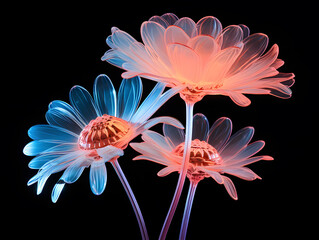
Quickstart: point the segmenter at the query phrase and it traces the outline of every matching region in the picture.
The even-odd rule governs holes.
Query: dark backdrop
[[[30,140],[27,135],[27,129],[33,125],[46,123],[44,115],[50,102],[56,99],[67,101],[70,88],[75,85],[81,85],[91,92],[95,77],[102,73],[109,75],[117,90],[120,84],[122,70],[101,61],[101,57],[108,48],[105,42],[112,26],[116,26],[130,34],[140,41],[140,24],[152,16],[172,12],[181,17],[187,16],[197,21],[204,16],[211,15],[216,16],[224,26],[235,24],[246,24],[252,33],[261,32],[270,36],[269,47],[277,42],[280,49],[279,57],[286,62],[280,72],[295,72],[297,82],[292,88],[293,94],[291,99],[285,100],[269,96],[248,96],[252,101],[251,106],[243,108],[236,105],[228,98],[223,96],[207,96],[195,106],[194,112],[204,113],[212,123],[219,117],[226,116],[232,119],[235,131],[246,126],[255,126],[254,140],[264,139],[267,143],[261,153],[273,156],[275,161],[252,164],[251,168],[264,179],[250,182],[232,177],[238,191],[239,201],[233,201],[224,188],[212,179],[206,179],[199,184],[195,198],[188,231],[188,239],[209,239],[237,237],[259,238],[264,237],[282,237],[299,232],[308,233],[304,223],[319,209],[310,207],[315,193],[310,173],[318,156],[311,153],[314,148],[311,144],[318,112],[315,85],[317,81],[316,66],[310,64],[315,60],[317,44],[315,5],[294,1],[236,2],[206,1],[155,1],[143,2],[112,1],[116,3],[89,4],[84,1],[73,5],[51,1],[39,4],[19,4],[12,6],[8,24],[13,24],[7,37],[12,38],[10,51],[13,68],[5,81],[9,86],[3,89],[4,104],[9,109],[4,113],[3,161],[4,185],[10,189],[2,192],[2,197],[9,201],[3,207],[5,222],[9,223],[11,234],[42,238],[47,237],[76,237],[110,239],[140,239],[140,234],[133,210],[113,169],[108,165],[108,180],[105,192],[100,196],[93,195],[89,186],[89,170],[85,171],[76,183],[66,186],[57,203],[53,204],[50,198],[51,190],[62,173],[54,174],[47,182],[41,195],[36,196],[36,185],[27,188],[26,182],[37,172],[26,166],[32,158],[23,155],[22,149]],[[119,161],[141,206],[151,239],[157,238],[171,201],[178,177],[175,173],[161,179],[155,174],[163,167],[147,161],[130,161],[137,154],[129,147]],[[185,124],[185,103],[176,95],[154,115],[166,115],[175,117]],[[168,234],[168,239],[177,239],[188,185],[187,180],[181,200]],[[154,85],[152,81],[143,79],[145,97]],[[161,132],[161,126],[154,129]]]

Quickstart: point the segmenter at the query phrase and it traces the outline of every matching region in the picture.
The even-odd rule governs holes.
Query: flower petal
[[[54,154],[42,154],[44,155],[40,155],[34,158],[29,162],[28,167],[32,169],[40,169],[43,165],[52,160],[56,159],[62,155]]]
[[[234,134],[229,140],[228,142],[221,151],[220,154],[223,159],[224,163],[225,162],[230,159],[234,156],[245,147],[247,146],[253,136],[254,132],[254,128],[252,127],[246,127],[242,129],[241,129]]]
[[[250,106],[251,102],[247,97],[240,93],[239,92],[231,91],[230,93],[229,91],[229,96],[232,100],[233,102],[242,107]]]
[[[118,106],[117,117],[121,118],[129,122],[132,116],[135,112],[138,105],[140,101],[142,93],[142,83],[140,77],[137,77],[139,76],[129,79],[123,79],[119,90],[118,97]]]
[[[211,128],[210,128],[207,142],[211,145],[218,151],[219,151],[223,148],[225,144],[228,140],[231,134],[232,130],[232,123],[230,119],[225,117],[222,117],[215,121]]]
[[[220,50],[220,47],[214,38],[210,36],[204,35],[200,35],[190,39],[187,45],[191,47],[200,57],[203,63],[207,62],[208,61],[210,57],[214,57]]]
[[[240,151],[235,157],[234,155],[234,160],[240,160],[248,158],[252,156],[257,153],[264,147],[265,143],[264,141],[257,141],[250,144],[245,148]]]
[[[86,166],[82,166],[82,164],[84,160],[83,158],[79,158],[70,165],[64,172],[61,178],[65,183],[69,183],[69,184],[73,183],[78,180],[78,179],[81,175],[85,167]]]
[[[157,117],[149,120],[143,125],[142,126],[144,130],[148,129],[159,123],[164,123],[165,125],[167,124],[171,125],[176,128],[184,129],[183,125],[176,119],[171,117]]]
[[[107,75],[101,74],[95,79],[93,91],[94,100],[100,115],[106,114],[114,116],[116,115],[116,106],[117,102],[116,97],[116,92],[113,85],[111,80],[110,79]]]
[[[74,86],[70,91],[70,100],[71,104],[79,113],[79,114],[85,122],[87,124],[92,120],[96,118],[98,113],[95,106],[92,98],[89,92],[84,88],[80,86]]]
[[[201,141],[203,141],[207,139],[207,137],[209,130],[209,123],[205,115],[201,114],[202,113],[198,113],[194,115],[193,120],[193,127],[192,140],[197,139]]]
[[[30,142],[24,147],[23,152],[25,155],[30,156],[35,156],[45,151],[46,150],[56,146],[60,144],[50,141],[36,140]]]
[[[185,33],[190,37],[191,37],[195,34],[196,26],[195,22],[190,18],[186,17],[183,17],[174,23],[174,25],[179,27],[184,30]]]
[[[166,138],[173,149],[181,143],[185,141],[185,135],[184,130],[180,129],[170,125],[164,124],[163,125],[163,131],[165,138]]]
[[[176,21],[178,21],[179,18],[173,13],[166,13],[161,16],[169,25],[173,25]]]
[[[235,187],[231,179],[225,176],[222,176],[224,185],[228,193],[234,200],[238,200],[237,192]]]
[[[250,169],[246,167],[239,167],[237,168],[227,168],[223,169],[223,172],[230,174],[245,180],[251,181],[257,179],[255,178],[262,179]]]
[[[171,165],[173,166],[169,166],[164,168],[160,170],[157,174],[159,177],[163,177],[168,175],[173,172],[178,171],[179,171],[181,167],[177,165]]]
[[[99,162],[93,161],[92,165],[91,163],[90,174],[89,178],[90,180],[90,185],[92,192],[96,195],[100,195],[105,189],[106,184],[107,180],[107,174],[106,167],[104,162]]]
[[[196,82],[200,81],[199,75],[200,71],[200,59],[198,54],[194,52],[194,50],[184,45],[178,44],[170,44],[168,47],[168,55],[174,70],[174,75],[180,80],[178,81],[189,83]]]
[[[183,30],[183,29],[177,26],[173,25],[171,26],[170,26],[165,30],[164,37],[166,45],[173,44],[171,43],[176,43],[186,45],[190,38]]]
[[[198,34],[199,35],[209,35],[215,38],[218,36],[222,29],[222,26],[220,22],[217,18],[211,16],[208,16],[204,17],[197,22],[196,26]]]
[[[56,183],[52,191],[51,195],[51,199],[53,203],[56,203],[65,185],[64,181],[63,180],[59,180],[61,181],[58,181],[58,183]]]
[[[205,167],[199,167],[200,169],[206,173],[216,181],[217,183],[222,184],[223,184],[223,179],[221,174],[215,171],[206,169]]]
[[[124,153],[122,149],[115,147],[111,145],[108,145],[108,146],[101,148],[96,149],[97,152],[99,156],[103,158],[103,161],[106,162],[110,160],[115,157],[119,157],[124,155]]]
[[[157,147],[155,148],[161,148],[168,151],[171,151],[172,149],[165,137],[158,133],[153,131],[148,130],[144,132],[143,131],[142,138],[145,142],[151,143],[149,144],[153,144]]]
[[[56,142],[77,142],[78,135],[72,132],[60,127],[49,125],[36,125],[31,127],[28,131],[28,136],[34,140],[53,140]]]
[[[217,40],[217,41],[221,47],[221,49],[224,49],[230,47],[241,47],[243,38],[243,32],[241,27],[236,25],[231,25],[223,29],[222,33],[219,36]]]

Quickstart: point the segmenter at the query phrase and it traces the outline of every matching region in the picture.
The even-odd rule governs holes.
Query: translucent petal
[[[201,170],[210,175],[210,177],[212,177],[217,183],[222,184],[223,182],[222,175],[219,173],[215,171],[211,170],[205,169],[205,167],[199,167]]]
[[[124,50],[124,51],[129,49],[129,46],[135,42],[137,41],[132,37],[132,36],[125,32],[121,30],[117,29],[112,33],[112,41],[115,46],[119,49]]]
[[[168,151],[171,151],[172,149],[165,137],[164,137],[160,134],[153,131],[147,130],[142,134],[142,138],[145,142],[149,142],[151,144],[158,145],[155,147],[164,149]]]
[[[169,166],[164,168],[160,170],[157,174],[159,177],[163,177],[166,176],[175,171],[179,171],[181,167],[182,166],[175,165],[171,165],[173,166]]]
[[[233,74],[239,72],[248,66],[252,63],[263,54],[268,44],[268,39],[267,35],[261,33],[258,33],[251,35],[248,37],[243,41],[244,45],[240,55],[234,63],[232,67],[230,72]]]
[[[225,187],[229,195],[235,200],[239,199],[238,198],[236,189],[232,181],[228,177],[224,176],[222,176],[224,184]]]
[[[184,45],[178,44],[170,44],[168,47],[168,55],[170,59],[172,66],[174,70],[174,74],[182,81],[191,82],[197,82],[201,79],[199,79],[200,68],[200,58],[198,54],[194,52],[194,50]]]
[[[255,178],[262,179],[250,169],[245,167],[239,167],[237,168],[226,168],[223,170],[224,172],[235,176],[245,180],[251,181],[257,179]]]
[[[69,184],[73,183],[78,180],[78,179],[81,175],[85,167],[83,165],[82,167],[83,159],[79,159],[75,161],[64,171],[64,172],[61,178],[65,183],[69,183]]]
[[[236,25],[232,25],[227,27],[226,27],[219,36],[217,40],[217,41],[221,47],[221,49],[222,49],[235,46],[239,48],[242,43],[243,37],[243,32],[241,27]]]
[[[254,128],[252,127],[246,127],[242,129],[241,129],[234,134],[229,140],[225,147],[221,150],[220,154],[224,161],[227,161],[227,159],[230,159],[245,147],[247,146],[253,136],[254,132]]]
[[[77,142],[78,136],[78,135],[72,132],[60,127],[49,125],[36,125],[31,127],[28,131],[28,136],[34,140],[52,140],[64,142]]]
[[[165,88],[165,84],[163,83],[157,83],[151,92],[146,98],[143,102],[139,107],[133,117],[132,116],[131,122],[135,123],[138,122],[143,122],[149,118],[145,118],[145,117],[153,104],[156,104],[161,95]]]
[[[201,114],[202,113],[198,113],[194,115],[193,120],[193,127],[192,140],[197,139],[202,140],[200,141],[205,141],[207,138],[209,130],[209,123],[205,115]]]
[[[244,39],[250,35],[250,31],[248,27],[246,25],[240,24],[239,23],[239,28],[240,26],[243,32],[243,39]]]
[[[199,55],[203,62],[204,62],[208,61],[210,57],[212,57],[217,54],[220,50],[220,46],[218,44],[215,39],[210,36],[204,35],[201,35],[194,37],[189,40],[188,45],[189,46]]]
[[[35,140],[37,141],[32,141],[25,146],[23,150],[23,153],[28,156],[35,156],[45,151],[46,150],[58,145],[60,143],[56,143],[51,141],[47,141]]]
[[[173,13],[166,13],[161,16],[169,25],[173,25],[176,21],[178,21],[179,18]]]
[[[28,165],[30,169],[39,169],[46,163],[61,156],[62,155],[52,154],[45,154],[36,157],[31,160]]]
[[[171,117],[157,117],[149,120],[142,126],[144,130],[148,129],[152,127],[157,124],[162,123],[171,125],[177,128],[179,128],[184,129],[183,125],[176,119]]]
[[[80,86],[74,86],[70,91],[69,95],[71,104],[79,113],[79,114],[85,122],[87,124],[92,120],[96,118],[98,113],[95,107],[94,102],[90,94],[87,90]]]
[[[118,97],[118,117],[123,119],[127,121],[129,121],[136,110],[142,95],[142,83],[140,77],[133,77],[135,78],[127,79],[123,79],[119,90]]]
[[[100,195],[105,189],[106,184],[107,180],[107,173],[106,168],[104,162],[100,163],[95,163],[94,161],[91,165],[90,171],[90,175],[89,177],[90,181],[90,185],[92,192],[96,195]]]
[[[45,173],[47,174],[43,174],[43,176],[38,179],[37,190],[37,195],[41,194],[42,191],[47,180],[51,174],[49,173]]]
[[[107,75],[101,74],[95,79],[93,91],[94,100],[97,107],[99,111],[99,115],[107,114],[113,116],[117,115],[116,114],[116,102],[117,104],[116,96],[116,92],[112,83],[112,82]]]
[[[247,97],[242,94],[238,92],[233,91],[229,93],[229,97],[231,98],[233,102],[242,107],[245,107],[251,104],[251,102]]]
[[[52,202],[55,203],[56,203],[65,185],[66,184],[62,181],[60,181],[56,184],[55,185],[52,191],[51,198]]]
[[[104,162],[106,162],[110,160],[115,157],[119,157],[124,155],[124,153],[122,149],[115,147],[111,145],[108,145],[108,146],[101,148],[96,149],[98,155],[102,157]]]
[[[195,22],[190,18],[186,17],[183,17],[173,24],[179,27],[184,30],[185,33],[190,37],[191,37],[195,34],[196,26]]]
[[[150,18],[149,21],[157,22],[157,23],[161,25],[165,28],[167,28],[169,25],[169,23],[161,17],[159,16],[154,16]]]
[[[265,143],[264,141],[257,141],[250,144],[245,148],[240,151],[240,152],[233,158],[237,160],[249,158],[250,157],[257,153],[264,147]]]
[[[215,121],[211,128],[210,127],[208,138],[208,143],[214,147],[217,151],[219,151],[223,148],[225,144],[228,140],[231,134],[232,130],[232,123],[230,119],[225,117],[222,117]]]
[[[206,16],[198,21],[196,25],[198,35],[209,35],[215,38],[218,36],[222,29],[222,26],[220,22],[217,18],[210,16]]]
[[[84,127],[85,127],[84,122],[83,123],[78,120],[72,113],[65,109],[60,107],[54,107],[56,108],[52,108],[47,111],[45,116],[48,123],[51,125],[57,126],[66,129],[73,132],[77,134],[79,134]]]
[[[188,42],[190,38],[183,30],[183,29],[174,25],[170,26],[165,30],[164,36],[165,42],[167,45],[173,43],[177,43],[185,45],[187,45]]]
[[[236,161],[231,161],[229,166],[234,167],[240,167],[259,161],[264,160],[269,161],[274,160],[273,157],[265,155],[261,156],[252,157],[247,159],[243,159]]]
[[[167,139],[172,148],[174,149],[176,146],[185,141],[185,135],[184,130],[180,129],[170,125],[164,124],[163,127],[163,131],[164,135]]]

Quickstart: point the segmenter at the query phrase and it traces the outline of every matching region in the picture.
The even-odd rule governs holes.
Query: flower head
[[[230,119],[225,117],[219,118],[209,130],[209,122],[203,114],[195,114],[194,119],[193,132],[187,176],[190,180],[196,183],[204,178],[211,177],[218,183],[224,185],[228,193],[233,199],[237,199],[237,193],[234,185],[230,178],[223,174],[229,174],[247,180],[254,180],[260,177],[251,170],[244,166],[262,160],[274,160],[269,156],[253,156],[263,148],[265,144],[264,141],[257,141],[249,144],[254,134],[254,127],[249,127],[243,128],[231,136],[232,128],[232,123]],[[164,136],[152,131],[145,131],[142,135],[143,143],[130,143],[131,146],[142,155],[136,157],[132,160],[148,160],[167,166],[158,173],[158,176],[165,176],[175,171],[180,171],[181,167],[184,148],[184,131],[168,125],[164,124],[163,128]]]
[[[174,125],[179,128],[183,126],[176,120],[169,117],[159,117],[148,120],[156,110],[175,93],[170,90],[162,94],[165,87],[163,84],[157,84],[153,90],[138,108],[142,92],[142,84],[140,78],[123,79],[117,96],[111,80],[105,75],[100,75],[94,80],[93,99],[87,90],[80,86],[74,86],[70,92],[70,104],[57,100],[50,103],[46,116],[48,124],[32,126],[27,133],[34,141],[27,144],[23,150],[24,154],[30,156],[35,156],[28,165],[31,169],[39,169],[37,174],[29,180],[28,185],[38,182],[37,193],[40,194],[48,177],[55,172],[65,171],[52,191],[52,201],[56,202],[65,184],[75,182],[80,176],[85,168],[90,167],[90,184],[92,192],[97,195],[101,194],[105,189],[107,178],[105,162],[112,161],[123,155],[123,151],[131,140],[145,130],[161,122]]]
[[[169,87],[183,86],[180,95],[184,100],[196,102],[206,95],[227,95],[237,104],[241,106],[249,106],[250,100],[242,94],[270,94],[282,98],[289,98],[291,94],[290,86],[294,83],[294,73],[281,73],[276,70],[284,64],[283,60],[277,59],[279,50],[277,44],[273,45],[269,51],[264,54],[268,44],[268,36],[261,33],[250,34],[249,28],[244,25],[231,25],[224,28],[217,18],[210,16],[204,17],[196,23],[188,17],[179,18],[170,12],[161,16],[153,16],[141,25],[141,36],[144,44],[137,41],[127,33],[115,27],[112,28],[112,33],[105,42],[112,48],[103,55],[102,59],[125,70],[122,77],[132,77],[138,75],[160,82],[165,82]]]

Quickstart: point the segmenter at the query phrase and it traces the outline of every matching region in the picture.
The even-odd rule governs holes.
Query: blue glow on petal
[[[78,135],[77,135],[72,132],[60,127],[49,125],[36,125],[31,127],[28,131],[28,136],[34,140],[46,140],[44,139],[56,140],[66,142],[77,142],[77,139]]]
[[[94,83],[93,93],[94,99],[95,102],[99,112],[100,117],[104,114],[115,116],[116,112],[116,102],[117,104],[116,96],[116,92],[112,83],[112,82],[107,75],[101,74],[96,79]]]
[[[56,184],[55,185],[52,191],[51,198],[52,202],[55,203],[56,203],[65,185],[66,184],[62,181],[60,181]]]
[[[48,149],[49,149],[58,145],[60,143],[49,142],[51,141],[47,141],[35,140],[37,141],[32,141],[25,146],[23,150],[23,153],[28,156],[35,156],[43,152]]]
[[[105,189],[107,180],[107,173],[105,165],[106,164],[102,161],[103,162],[93,162],[90,169],[90,177],[89,175],[90,182],[90,186],[92,191],[95,195],[99,195],[102,194]]]
[[[78,179],[81,175],[85,167],[83,166],[82,165],[83,160],[79,160],[74,161],[64,172],[61,178],[65,183],[73,183],[78,180]]]
[[[88,91],[84,88],[80,86],[75,86],[71,88],[70,93],[70,101],[72,106],[77,110],[79,114],[85,122],[87,124],[92,120],[96,118],[98,113],[94,104],[94,102],[91,96]]]
[[[123,79],[119,90],[118,97],[118,109],[117,116],[129,122],[132,116],[135,112],[141,98],[142,92],[142,83],[140,78],[139,76],[128,79]]]
[[[32,169],[39,169],[45,164],[48,162],[61,156],[62,155],[52,154],[47,154],[43,155],[40,155],[34,158],[29,162],[28,167]]]

